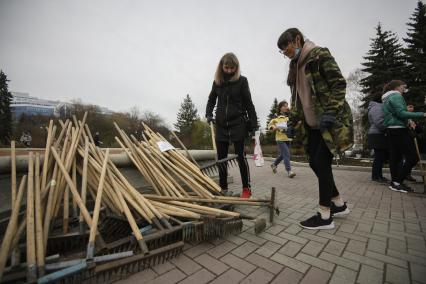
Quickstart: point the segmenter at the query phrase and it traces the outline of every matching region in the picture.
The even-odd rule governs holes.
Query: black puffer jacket
[[[241,75],[238,80],[231,82],[226,82],[218,86],[214,82],[208,100],[206,111],[206,117],[213,117],[213,111],[217,100],[216,115],[216,140],[221,141],[240,141],[244,140],[248,133],[248,130],[245,123],[245,117],[249,118],[252,129],[257,129],[257,115],[252,101],[247,78]]]

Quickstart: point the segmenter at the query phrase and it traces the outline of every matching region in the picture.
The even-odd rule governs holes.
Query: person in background
[[[389,184],[389,180],[384,177],[383,176],[382,170],[384,162],[388,159],[388,142],[384,132],[386,128],[383,123],[384,121],[383,105],[381,102],[381,98],[382,94],[381,93],[373,93],[370,100],[368,107],[368,118],[370,126],[368,132],[368,143],[369,149],[374,149],[374,158],[372,166],[372,180],[377,182]]]
[[[413,120],[409,120],[408,123],[408,129],[410,134],[413,138],[417,136],[417,131],[415,130],[419,128],[417,126],[416,124]],[[417,182],[417,181],[412,175],[412,168],[411,168],[405,178],[405,180],[412,182]],[[407,111],[410,112],[414,112],[414,106],[412,105],[407,105]],[[405,163],[405,158],[402,164],[401,165],[401,169],[403,165],[404,161]],[[415,145],[413,142],[413,147],[415,147]],[[416,151],[415,148],[414,150]]]
[[[332,159],[349,148],[353,145],[353,122],[351,110],[345,99],[346,89],[346,82],[335,60],[327,48],[316,46],[313,42],[304,39],[303,34],[296,28],[291,28],[282,33],[278,40],[277,44],[280,52],[290,59],[289,71],[287,81],[291,92],[290,125],[294,130],[294,137],[292,143],[292,150],[301,154],[307,154],[310,166],[317,177],[319,188],[319,206],[317,214],[299,223],[303,228],[312,229],[330,229],[334,228],[333,216],[337,217],[347,215],[350,211],[336,187],[332,171]]]
[[[426,117],[426,113],[420,112],[411,112],[407,110],[407,106],[403,96],[407,91],[406,83],[400,80],[391,80],[384,88],[384,93],[382,97],[384,117],[384,123],[386,130],[389,143],[390,160],[389,163],[392,179],[389,188],[394,191],[405,193],[412,191],[410,187],[406,186],[403,182],[405,178],[413,167],[416,165],[419,159],[416,152],[413,139],[410,135],[407,127],[409,123],[409,119],[413,119]],[[404,156],[405,160],[402,167],[399,166]]]
[[[254,133],[257,129],[257,115],[252,100],[247,78],[240,74],[240,65],[236,56],[232,53],[226,53],[220,60],[217,67],[212,88],[208,98],[206,109],[206,117],[208,122],[215,122],[216,128],[217,159],[227,158],[230,141],[234,146],[235,152],[238,156],[238,161],[243,188],[241,194],[242,198],[251,198],[251,187],[249,183],[249,168],[245,158],[244,145],[245,138],[249,136],[253,137]],[[227,167],[219,167],[219,183],[221,188],[224,193],[228,192],[227,175]],[[213,117],[213,111],[216,105],[215,120]]]
[[[286,135],[287,125],[289,113],[289,109],[287,101],[281,101],[278,105],[277,116],[269,122],[268,127],[269,131],[275,131],[275,138],[279,151],[279,155],[271,165],[273,173],[277,173],[277,167],[282,160],[283,162],[289,178],[292,178],[297,175],[291,170],[290,157],[290,143],[291,139]]]
[[[100,141],[99,132],[96,132],[93,138],[94,140],[95,145],[98,147],[100,147],[101,144],[104,144]]]

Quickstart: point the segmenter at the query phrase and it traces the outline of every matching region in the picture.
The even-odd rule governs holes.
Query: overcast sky
[[[66,101],[80,99],[84,102],[103,106],[115,111],[127,111],[134,106],[160,114],[170,126],[175,122],[177,112],[185,95],[190,94],[200,115],[204,117],[207,98],[211,88],[215,69],[220,58],[225,52],[233,51],[239,58],[243,75],[248,78],[254,104],[263,127],[274,98],[289,99],[289,88],[284,84],[289,62],[278,51],[276,41],[280,34],[289,27],[298,27],[307,37],[318,45],[328,47],[336,59],[344,75],[359,67],[363,57],[369,49],[370,38],[374,36],[376,24],[380,21],[385,29],[395,31],[401,38],[406,36],[407,24],[416,6],[417,0],[373,0],[273,1],[227,0],[203,1],[199,0],[157,1],[89,1],[85,0],[71,1],[0,0],[0,68],[7,74],[11,91],[26,92],[36,97]]]

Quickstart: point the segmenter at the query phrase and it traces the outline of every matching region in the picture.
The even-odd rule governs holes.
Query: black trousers
[[[309,157],[309,163],[311,168],[314,172],[317,177],[319,186],[319,205],[327,207],[331,207],[331,199],[340,195],[336,187],[332,171],[332,163],[333,155],[329,150],[321,134],[320,130],[308,128],[308,145],[307,150]]]
[[[249,167],[247,162],[245,158],[244,145],[244,140],[240,141],[233,142],[236,155],[238,155],[238,161],[240,172],[243,187],[249,187]],[[228,157],[229,141],[216,141],[217,151],[217,155],[219,160]],[[222,189],[228,189],[227,180],[227,167],[219,167],[219,184]]]
[[[382,171],[383,165],[387,159],[388,155],[388,150],[386,149],[382,149],[374,148],[374,158],[372,166],[372,179],[378,179],[383,177]]]
[[[405,128],[387,128],[387,135],[389,143],[389,148],[390,156],[389,163],[392,181],[402,183],[411,170],[417,163],[419,159],[416,152],[413,138],[409,134],[408,130]],[[403,157],[406,161],[400,167]]]

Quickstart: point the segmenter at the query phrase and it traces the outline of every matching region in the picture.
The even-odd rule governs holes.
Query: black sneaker
[[[333,219],[330,215],[330,218],[327,220],[322,219],[320,213],[317,213],[317,214],[304,221],[300,222],[299,225],[304,228],[309,229],[332,229],[334,228],[334,224]]]
[[[371,180],[379,183],[381,183],[388,184],[389,182],[389,180],[388,179],[384,177],[379,177],[381,178],[374,178]]]
[[[339,207],[334,204],[334,202],[332,202],[331,205],[331,215],[334,217],[342,217],[350,213],[350,211],[346,204],[346,202],[344,202],[344,205]]]
[[[406,186],[402,184],[400,184],[398,185],[393,182],[391,182],[389,186],[389,188],[393,191],[404,193],[405,193],[409,192],[407,190],[407,186]]]
[[[273,172],[275,175],[277,172],[277,165],[276,165],[273,163],[270,165]]]
[[[405,178],[405,180],[407,180],[411,182],[417,182],[417,180],[411,175],[407,175]]]
[[[401,183],[402,188],[408,192],[414,192],[414,190],[409,186],[403,183]]]

